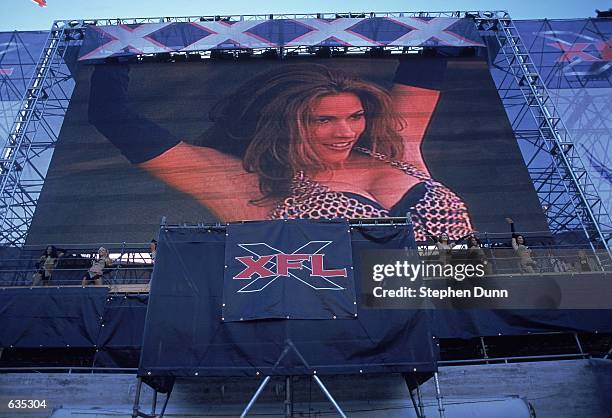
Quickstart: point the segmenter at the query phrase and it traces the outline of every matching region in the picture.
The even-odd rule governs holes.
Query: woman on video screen
[[[131,161],[177,189],[193,196],[223,221],[289,218],[369,218],[411,215],[417,240],[424,241],[427,234],[448,234],[450,239],[456,239],[471,232],[470,218],[464,202],[448,188],[431,178],[421,156],[420,144],[439,95],[438,91],[412,86],[404,64],[399,67],[391,93],[380,87],[339,70],[316,64],[279,64],[276,68],[254,77],[219,103],[211,114],[213,125],[194,144],[181,141],[166,130],[130,110],[126,103],[130,67],[113,65],[97,66],[92,77],[89,113],[90,122],[115,145]]]

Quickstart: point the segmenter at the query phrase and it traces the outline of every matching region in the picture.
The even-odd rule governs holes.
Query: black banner
[[[179,228],[165,230],[161,233],[151,290],[143,343],[139,375],[147,377],[164,376],[211,376],[282,375],[361,373],[384,372],[429,372],[435,369],[438,356],[437,347],[431,335],[432,326],[427,311],[396,311],[361,309],[357,299],[357,317],[347,320],[262,319],[238,322],[222,321],[224,262],[226,239],[226,229]],[[347,225],[339,224],[347,236],[352,236],[353,258],[363,249],[403,248],[415,244],[407,228],[355,228],[349,235]],[[283,302],[288,306],[296,302],[294,295],[286,294]],[[359,267],[356,263],[354,275],[359,278]],[[355,280],[356,291],[359,295],[359,283]],[[304,244],[295,241],[295,248]],[[325,268],[338,267],[331,264]]]

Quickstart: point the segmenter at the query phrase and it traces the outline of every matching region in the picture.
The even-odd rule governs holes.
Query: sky
[[[165,17],[209,15],[291,13],[342,12],[369,12],[373,11],[388,12],[411,11],[486,10],[508,10],[513,19],[561,19],[595,17],[595,9],[605,9],[609,7],[609,2],[589,0],[509,0],[486,1],[482,0],[446,1],[434,0],[402,1],[344,0],[340,1],[326,0],[262,1],[258,2],[241,0],[222,1],[172,0],[47,0],[47,7],[41,8],[31,0],[0,0],[0,31],[48,30],[54,20],[65,20],[97,18]]]

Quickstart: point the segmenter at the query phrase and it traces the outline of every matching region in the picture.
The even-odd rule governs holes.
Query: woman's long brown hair
[[[365,112],[366,128],[356,145],[396,158],[403,155],[403,143],[398,132],[401,128],[401,120],[394,112],[390,96],[383,88],[350,75],[343,71],[316,64],[287,64],[256,76],[230,96],[219,106],[213,118],[218,126],[209,133],[220,135],[219,128],[223,130],[224,140],[244,145],[244,151],[237,154],[242,157],[244,169],[259,176],[259,186],[263,197],[260,201],[287,196],[290,192],[292,177],[299,171],[319,170],[327,168],[313,150],[309,141],[312,109],[315,102],[325,96],[343,93],[351,93],[359,97]]]

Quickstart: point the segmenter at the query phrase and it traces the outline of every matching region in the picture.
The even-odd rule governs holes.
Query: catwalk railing
[[[54,26],[59,27],[71,27],[87,25],[96,26],[124,25],[135,24],[180,22],[193,22],[216,21],[229,22],[252,21],[262,21],[276,19],[327,19],[350,18],[383,17],[400,18],[398,17],[431,18],[439,17],[454,18],[461,18],[466,17],[466,12],[460,11],[437,11],[427,12],[423,11],[413,12],[381,12],[364,11],[360,12],[348,12],[304,13],[300,14],[290,13],[284,13],[228,15],[198,15],[188,16],[119,18],[64,20],[58,20],[54,22]],[[504,12],[498,11],[492,11],[490,12],[482,12],[493,15]]]
[[[43,278],[44,268],[41,258],[46,247],[32,246],[26,246],[21,248],[9,247],[0,248],[0,253],[4,255],[0,264],[0,286],[81,286],[83,278],[97,256],[99,244],[69,245],[57,247],[60,254],[51,268],[50,279]],[[105,268],[102,277],[103,286],[126,285],[141,285],[148,284],[150,280],[153,266],[148,243],[128,244],[124,243],[116,244],[103,244],[109,251],[113,265]]]
[[[37,275],[42,273],[44,269],[40,259],[46,247],[37,246],[13,247],[0,247],[0,287],[25,286],[81,286],[83,278],[97,256],[98,249],[101,245],[109,250],[112,266],[105,268],[102,279],[104,286],[115,286],[132,285],[148,285],[151,279],[154,265],[151,258],[149,243],[96,243],[90,244],[57,246],[62,253],[53,267],[50,280],[41,280]],[[450,259],[443,260],[433,241],[418,244],[420,258],[427,263],[472,263],[486,260],[488,275],[518,275],[523,274],[560,275],[569,275],[579,278],[582,273],[600,272],[612,280],[612,264],[600,262],[608,257],[605,251],[593,252],[589,246],[581,247],[562,245],[551,245],[549,237],[534,232],[525,234],[527,242],[532,251],[533,271],[526,272],[513,248],[507,233],[479,233],[481,244],[478,258],[475,250],[469,248],[465,242],[458,242],[452,247]],[[135,286],[132,291],[147,291],[147,287]]]

